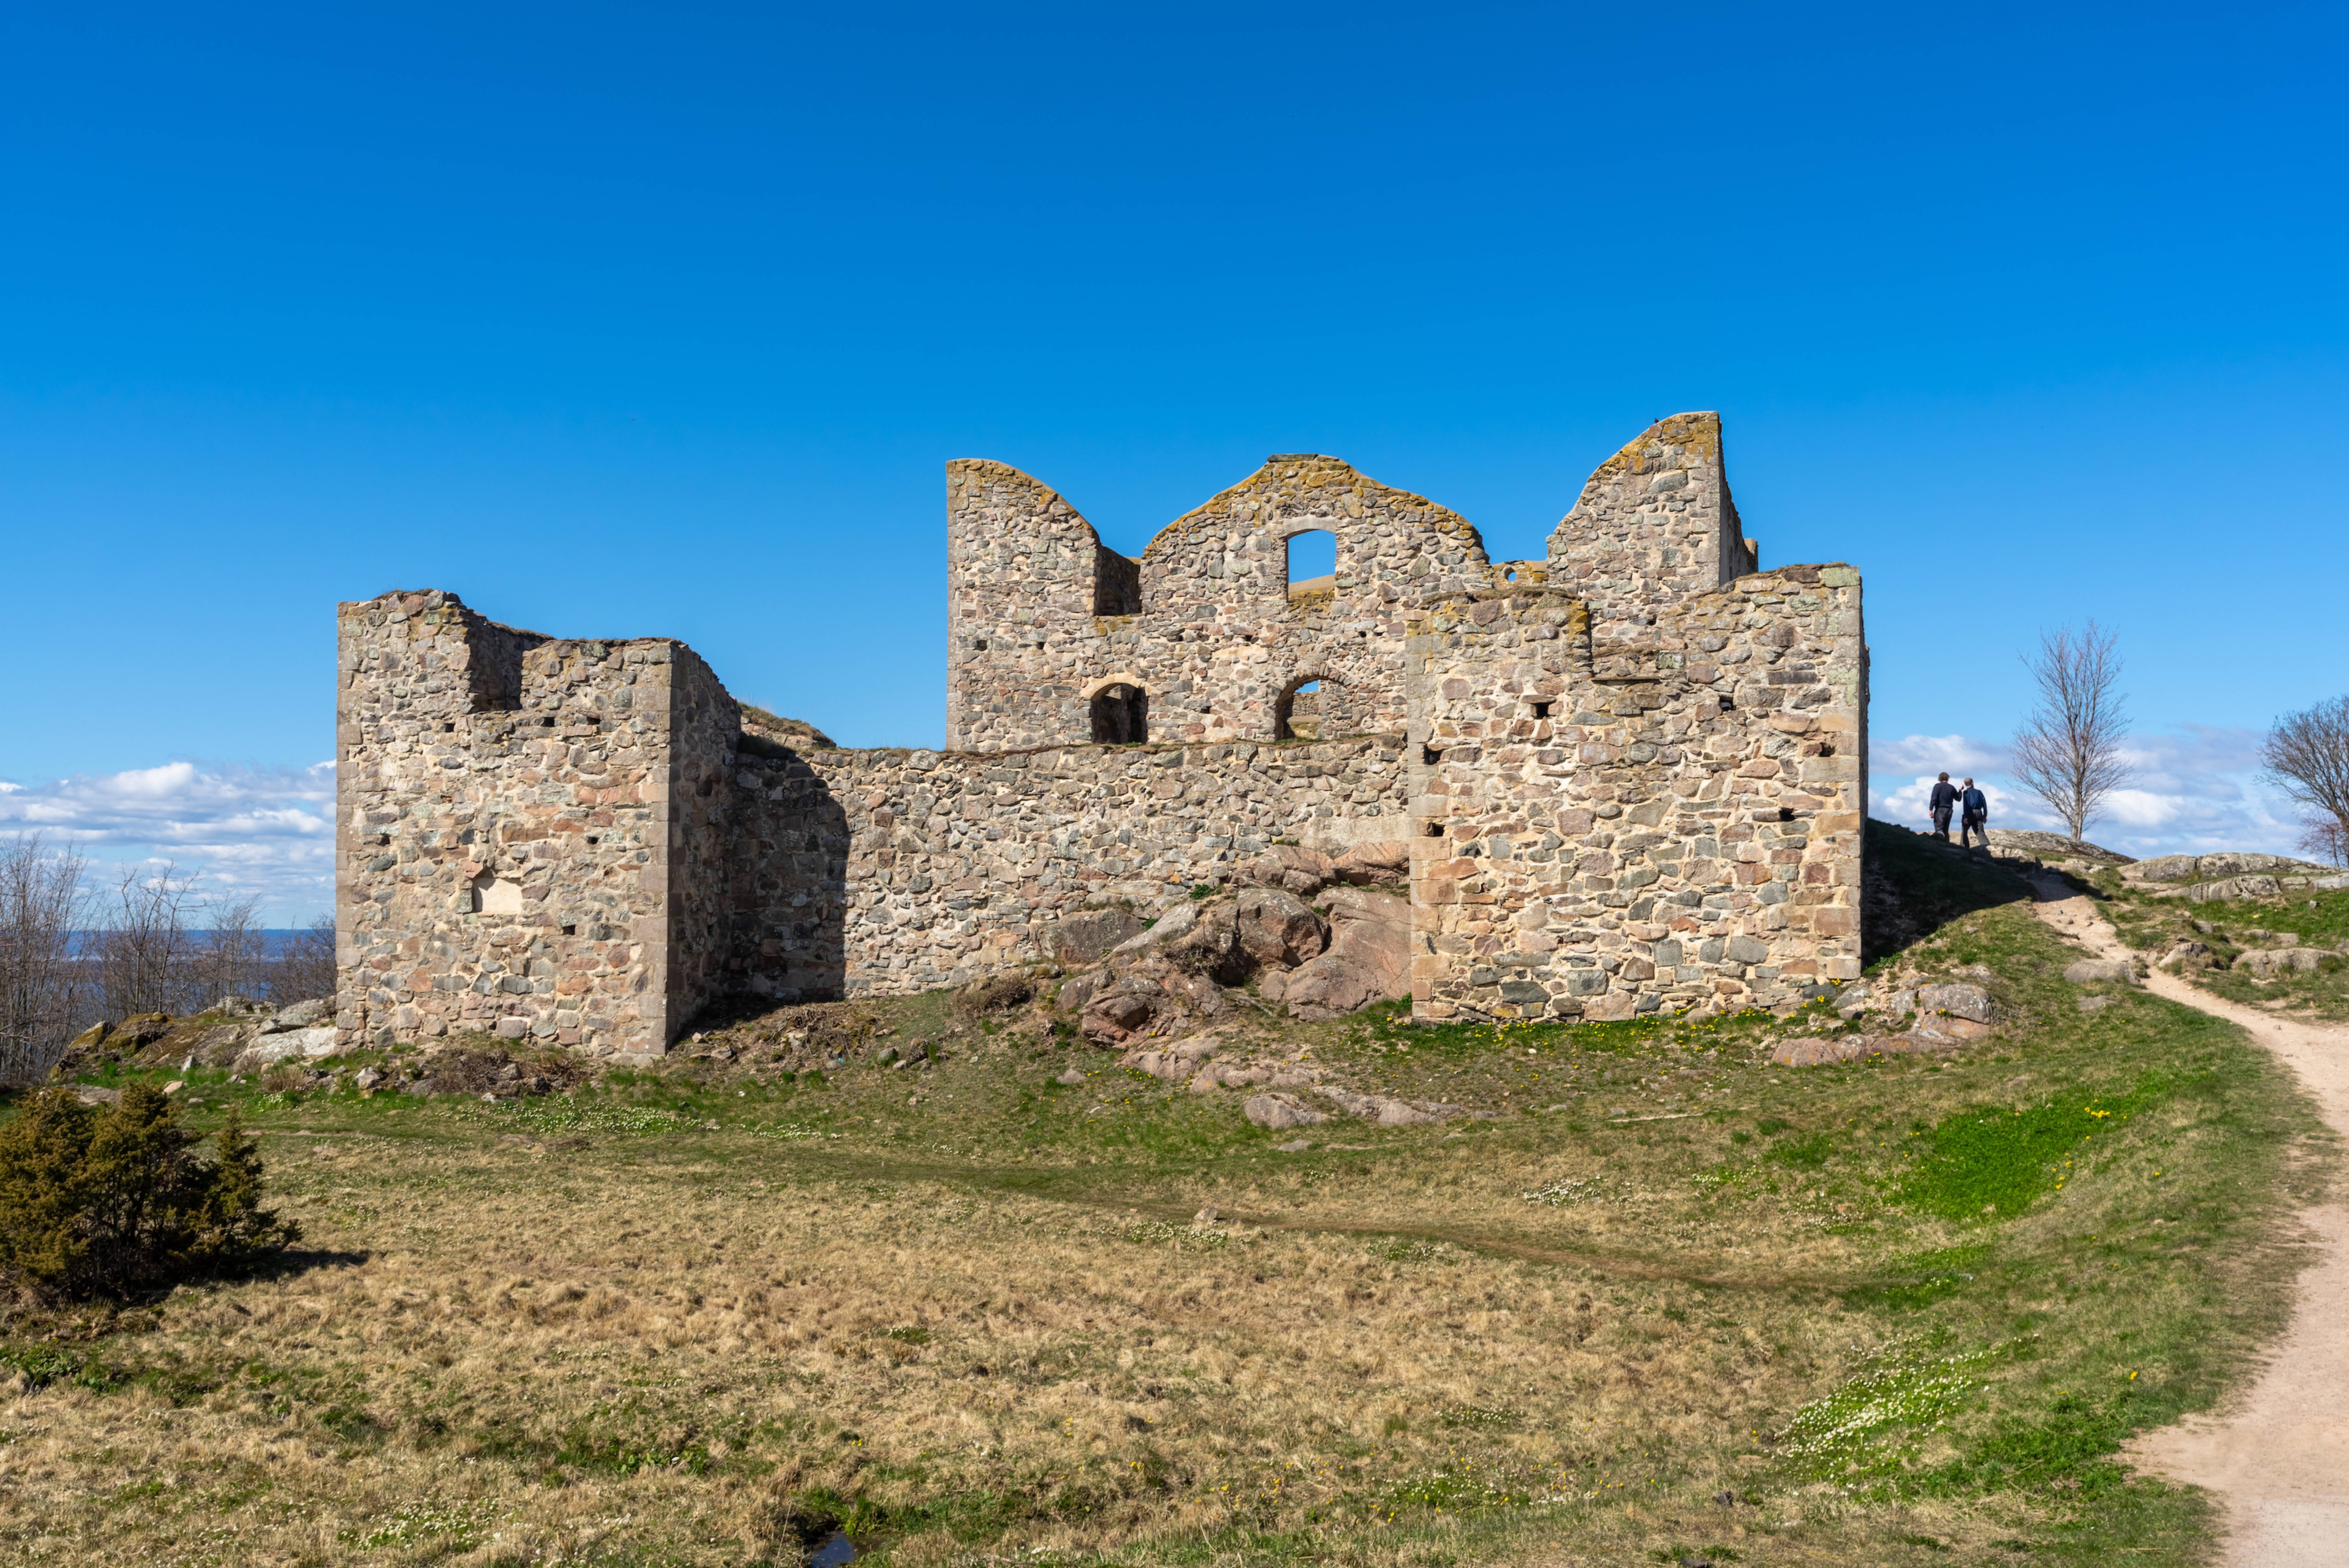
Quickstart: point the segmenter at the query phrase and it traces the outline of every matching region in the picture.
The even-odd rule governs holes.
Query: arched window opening
[[[1293,604],[1310,596],[1333,594],[1336,584],[1336,535],[1325,530],[1309,530],[1289,536],[1286,542],[1288,595]]]
[[[1365,727],[1362,716],[1357,711],[1344,683],[1325,675],[1309,673],[1295,680],[1275,699],[1273,714],[1275,740],[1319,740],[1361,733]]]
[[[1291,686],[1276,701],[1276,740],[1317,740],[1322,735],[1321,684],[1318,678]]]
[[[1092,740],[1097,743],[1114,744],[1135,743],[1147,740],[1147,693],[1137,686],[1121,682],[1108,685],[1092,698],[1091,705]]]

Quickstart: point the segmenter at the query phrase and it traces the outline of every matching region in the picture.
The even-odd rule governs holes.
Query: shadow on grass
[[[222,1282],[252,1280],[281,1282],[324,1269],[363,1266],[375,1255],[368,1250],[347,1251],[323,1249],[290,1248],[234,1270],[218,1272],[202,1278]],[[198,1282],[193,1277],[181,1283]]]
[[[2030,888],[2016,874],[1989,857],[1898,826],[1871,819],[1865,822],[1863,962],[1870,966],[1954,921],[1982,910],[2030,898]]]

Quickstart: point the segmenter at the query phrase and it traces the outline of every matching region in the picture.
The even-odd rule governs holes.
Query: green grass
[[[931,997],[879,1006],[843,1068],[797,1075],[688,1060],[519,1105],[293,1094],[191,1074],[197,1127],[240,1103],[316,1248],[412,1259],[419,1305],[342,1344],[282,1312],[304,1277],[234,1283],[158,1306],[150,1328],[17,1321],[0,1330],[0,1370],[40,1422],[86,1425],[73,1454],[108,1452],[96,1413],[146,1387],[215,1437],[305,1430],[357,1475],[510,1477],[495,1518],[452,1496],[351,1505],[346,1546],[421,1563],[519,1528],[535,1496],[612,1491],[605,1561],[743,1561],[691,1543],[705,1511],[771,1496],[780,1532],[845,1521],[885,1561],[1464,1563],[1582,1555],[1592,1561],[2200,1563],[2211,1540],[2203,1500],[2131,1475],[2116,1458],[2127,1434],[2210,1406],[2284,1320],[2294,1256],[2268,1244],[2286,1213],[2332,1180],[2331,1147],[2285,1073],[2233,1027],[2135,991],[2085,1017],[2060,974],[2070,955],[1995,871],[1915,838],[1878,836],[1931,918],[1877,970],[1930,979],[1987,966],[2005,1032],[1946,1063],[1888,1057],[1797,1072],[1767,1064],[1775,1039],[1842,1027],[1825,1000],[1797,1017],[1413,1028],[1398,1008],[1314,1026],[1249,1026],[1357,1086],[1505,1112],[1497,1120],[1394,1129],[1340,1119],[1310,1129],[1302,1157],[1216,1096],[1124,1071],[1036,1013],[981,1023]],[[438,1367],[497,1288],[561,1319],[564,1282],[731,1280],[802,1279],[811,1264],[870,1272],[882,1304],[820,1365],[749,1346],[707,1353],[657,1327],[460,1364],[512,1369],[506,1386]],[[47,1460],[88,1486],[51,1496],[45,1521],[100,1556],[152,1524],[106,1464]],[[984,1330],[947,1303],[905,1311],[905,1247],[1011,1278]],[[1010,1421],[1082,1380],[1096,1401],[1155,1399],[1149,1427],[1064,1443]],[[889,1402],[967,1385],[983,1429],[944,1442]],[[316,1481],[281,1472],[264,1495],[223,1459],[209,1516],[246,1521]],[[752,1228],[782,1212],[838,1254],[741,1261]],[[592,1277],[540,1234],[551,1214],[609,1235]],[[1486,1346],[1476,1387],[1437,1381],[1413,1361],[1458,1344]],[[431,1261],[511,1224],[514,1262],[450,1269]],[[1098,1314],[1046,1334],[1007,1304],[1023,1293]],[[891,1072],[869,1055],[920,1038],[937,1065]],[[780,1024],[750,1014],[710,1032],[747,1052]],[[0,1514],[0,1562],[30,1550],[23,1511]],[[1321,1325],[1287,1349],[1258,1337],[1311,1311]],[[1545,1370],[1568,1347],[1614,1373]],[[1239,1223],[1196,1224],[1207,1202]]]
[[[2328,957],[2320,972],[2283,975],[2266,981],[2230,967],[2239,953],[2274,944],[2258,932],[2298,935],[2302,948],[2338,950],[2349,944],[2349,890],[2293,893],[2279,899],[2230,901],[2196,906],[2178,898],[2157,898],[2108,875],[2096,880],[2103,909],[2126,943],[2152,960],[2161,958],[2177,940],[2196,940],[2212,949],[2213,965],[2180,971],[2190,981],[2227,1000],[2329,1020],[2349,1020],[2349,961]],[[2209,931],[2199,930],[2197,922],[2214,928]]]
[[[2001,1104],[1972,1107],[1917,1134],[1913,1168],[1899,1188],[1900,1198],[1922,1210],[1949,1219],[1972,1220],[2000,1213],[2021,1214],[2033,1202],[2054,1194],[2094,1156],[2095,1135],[2116,1117],[2121,1124],[2167,1098],[2168,1083],[2147,1079],[2120,1096],[2103,1095],[2075,1106],[2068,1099],[2013,1110]]]

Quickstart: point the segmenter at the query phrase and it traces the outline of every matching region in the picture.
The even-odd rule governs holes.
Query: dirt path
[[[2222,1500],[2228,1518],[2227,1568],[2349,1568],[2349,1210],[2334,1205],[2301,1215],[2323,1253],[2299,1279],[2300,1302],[2290,1329],[2254,1383],[2220,1412],[2144,1435],[2128,1445],[2127,1456],[2144,1469],[2175,1481],[2207,1487]],[[2289,1065],[2318,1100],[2328,1125],[2349,1136],[2349,1033],[2293,1022],[2211,996],[2158,971],[2147,981],[2154,993],[2240,1024]],[[2039,916],[2103,959],[2130,956],[2092,900],[2048,876],[2033,879]]]

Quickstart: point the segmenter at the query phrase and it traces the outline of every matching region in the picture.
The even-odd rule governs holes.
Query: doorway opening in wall
[[[1114,744],[1135,743],[1147,741],[1147,693],[1137,686],[1120,682],[1106,687],[1092,698],[1091,705],[1092,740],[1097,743]]]
[[[1288,595],[1292,604],[1311,603],[1316,596],[1325,598],[1334,596],[1336,582],[1336,535],[1325,530],[1309,530],[1289,536],[1286,542]]]
[[[1314,740],[1354,732],[1358,729],[1345,707],[1342,685],[1320,676],[1309,675],[1291,682],[1276,700],[1274,706],[1275,740]]]

